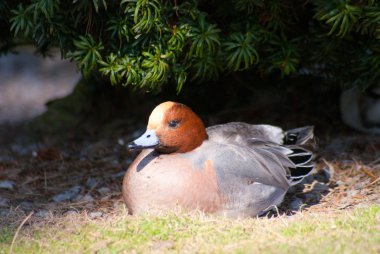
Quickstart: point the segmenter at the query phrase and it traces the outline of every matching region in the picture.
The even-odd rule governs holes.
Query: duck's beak
[[[148,129],[144,134],[137,139],[129,143],[128,142],[127,148],[131,150],[140,150],[144,149],[153,148],[157,147],[160,143],[155,131],[156,130],[150,130]]]

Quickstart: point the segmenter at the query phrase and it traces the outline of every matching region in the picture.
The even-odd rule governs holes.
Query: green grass
[[[64,218],[52,225],[24,227],[19,234],[13,249],[13,253],[143,253],[147,252],[164,253],[170,252],[201,253],[329,253],[380,253],[380,206],[369,207],[335,213],[303,213],[290,217],[250,219],[242,219],[236,220],[198,214],[174,214],[159,216],[126,216],[121,213],[103,220],[90,220],[79,214],[77,218]],[[14,228],[0,229],[0,253],[9,253],[10,244],[15,232]]]

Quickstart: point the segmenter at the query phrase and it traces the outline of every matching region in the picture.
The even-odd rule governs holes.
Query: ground
[[[0,253],[136,253],[147,252],[164,253],[168,252],[235,253],[362,253],[364,248],[367,253],[380,253],[380,137],[361,134],[342,126],[336,108],[326,102],[337,100],[332,93],[332,99],[315,95],[312,90],[302,94],[310,99],[299,100],[297,91],[293,96],[262,96],[251,99],[255,102],[241,107],[221,108],[214,113],[201,112],[207,125],[236,120],[255,122],[274,123],[288,128],[309,124],[315,125],[318,146],[315,172],[301,184],[291,189],[280,207],[261,218],[241,219],[229,219],[197,212],[190,213],[178,211],[169,214],[134,216],[128,215],[121,198],[121,184],[124,173],[136,155],[126,150],[123,144],[143,132],[146,115],[140,116],[139,122],[125,122],[123,126],[129,126],[129,130],[109,136],[82,136],[74,140],[58,141],[51,136],[34,142],[29,139],[28,125],[21,122],[0,124],[0,213]],[[280,102],[290,102],[292,111],[271,101],[270,106],[259,106],[259,97],[277,97]],[[35,115],[27,113],[26,118]],[[16,114],[18,120],[23,118]]]
[[[7,253],[14,238],[13,249],[14,253],[24,253],[28,248],[34,252],[71,252],[74,248],[78,253],[87,252],[140,252],[151,251],[166,252],[167,250],[192,252],[192,248],[201,252],[249,252],[267,248],[269,252],[276,252],[277,247],[289,253],[293,251],[291,246],[295,245],[296,252],[302,252],[308,247],[318,253],[317,243],[311,242],[310,237],[321,238],[324,244],[326,240],[329,245],[322,248],[329,252],[347,253],[347,247],[354,253],[360,253],[359,249],[369,245],[369,253],[377,253],[380,249],[380,164],[379,155],[380,139],[353,132],[349,136],[329,137],[319,137],[320,149],[314,174],[306,179],[304,183],[291,190],[277,212],[273,211],[264,218],[235,221],[196,213],[138,217],[127,215],[121,196],[121,183],[125,171],[135,155],[127,151],[120,140],[105,139],[94,142],[69,143],[62,146],[48,147],[36,144],[27,146],[15,143],[3,144],[0,165],[0,225],[3,231],[0,240],[0,253]],[[355,240],[362,243],[358,245],[350,242],[350,234],[359,236]],[[4,131],[10,126],[3,126],[3,132],[9,137],[10,130]],[[275,241],[269,249],[267,241]],[[334,239],[338,239],[339,245],[335,246]],[[255,235],[258,231],[260,235],[258,240]],[[302,241],[303,236],[310,240]],[[251,247],[250,241],[257,245]],[[22,223],[20,230],[15,232]]]

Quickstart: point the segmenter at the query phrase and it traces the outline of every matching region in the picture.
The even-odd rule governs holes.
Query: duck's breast
[[[199,209],[206,212],[214,212],[218,210],[220,205],[220,198],[218,188],[217,178],[211,163],[206,161],[202,169],[193,168],[194,164],[188,159],[178,154],[160,155],[149,149],[142,151],[127,171],[123,183],[123,197],[130,212],[135,213],[151,210],[151,211],[172,208],[176,206],[186,209]]]

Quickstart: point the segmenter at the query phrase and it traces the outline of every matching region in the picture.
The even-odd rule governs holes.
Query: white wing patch
[[[280,144],[283,144],[284,135],[285,135],[283,130],[280,128],[275,126],[269,125],[259,125],[265,132],[268,136],[270,141]]]

